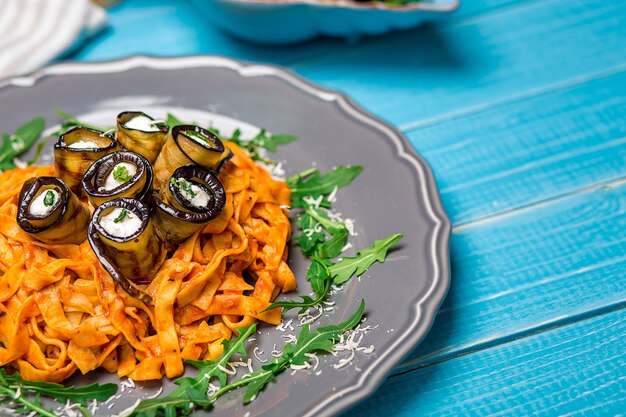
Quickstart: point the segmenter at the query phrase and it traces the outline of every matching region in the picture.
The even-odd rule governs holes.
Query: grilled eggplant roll
[[[151,222],[149,209],[142,201],[125,198],[120,198],[105,202],[96,209],[89,224],[88,235],[89,243],[104,267],[114,280],[131,295],[139,298],[146,302],[150,302],[150,297],[142,292],[136,285],[149,283],[164,260],[166,254]]]
[[[226,162],[232,156],[232,152],[226,148],[218,137],[207,129],[191,125],[179,125],[170,130],[164,145],[157,158],[154,166],[155,174],[155,188],[159,189],[164,186],[176,169],[183,166],[195,164],[214,171],[219,171]]]
[[[146,202],[151,193],[153,180],[153,171],[152,167],[146,158],[138,154],[127,151],[117,151],[98,160],[89,167],[82,179],[82,186],[91,204],[96,207],[112,199],[124,197],[137,199]]]
[[[181,242],[203,227],[222,212],[226,198],[223,186],[214,173],[205,168],[195,165],[177,168],[159,194],[155,192],[153,196],[156,208],[152,216],[155,227],[160,237],[169,244],[175,244]]]
[[[154,163],[165,141],[168,130],[168,126],[165,123],[156,121],[151,117],[142,112],[122,112],[117,117],[117,139],[126,149],[144,156],[151,164]]]
[[[66,185],[61,179],[54,177],[41,177],[29,179],[25,182],[20,192],[18,204],[17,222],[23,230],[42,242],[50,244],[81,244],[87,237],[87,229],[89,221],[89,212],[82,204],[78,198]]]
[[[98,159],[119,149],[119,144],[113,136],[107,135],[102,132],[88,128],[78,126],[61,135],[54,147],[54,163],[56,176],[63,180],[72,191],[78,195],[82,195],[81,182],[83,175],[92,164]]]

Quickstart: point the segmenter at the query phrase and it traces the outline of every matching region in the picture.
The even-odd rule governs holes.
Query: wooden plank
[[[451,241],[451,259],[452,273],[451,288],[428,336],[396,371],[405,371],[494,345],[529,334],[539,329],[562,324],[612,308],[626,305],[626,225],[626,180],[608,186],[603,186],[555,201],[455,229]]]
[[[607,2],[599,0],[555,0],[528,3],[517,7],[506,8],[503,12],[490,14],[439,30],[436,26],[407,32],[402,36],[388,37],[314,60],[294,67],[298,72],[327,86],[345,91],[370,110],[404,128],[441,116],[526,94],[535,94],[543,89],[573,79],[626,64],[626,10],[620,2]]]
[[[626,70],[576,85],[449,119],[411,131],[408,136],[411,143],[430,163],[435,173],[444,205],[454,223],[461,224],[561,195],[598,182],[608,181],[626,175],[626,132],[623,121],[626,117]]]
[[[393,417],[476,415],[504,416],[509,415],[544,415],[551,416],[616,415],[626,410],[626,358],[623,353],[626,348],[626,310],[611,313],[535,335],[487,350],[475,353],[388,379],[374,395],[342,415],[367,417],[383,415]]]

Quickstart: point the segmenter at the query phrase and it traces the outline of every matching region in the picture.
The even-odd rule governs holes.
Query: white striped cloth
[[[103,28],[106,23],[106,12],[100,7],[95,5],[88,0],[0,0],[0,79],[11,76],[26,73],[38,69],[62,54],[69,52],[87,38]]]

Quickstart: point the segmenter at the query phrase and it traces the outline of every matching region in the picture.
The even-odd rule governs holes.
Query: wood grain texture
[[[497,106],[444,120],[411,131],[408,136],[411,143],[430,163],[435,173],[444,205],[453,222],[458,225],[562,195],[598,182],[609,181],[626,175],[626,128],[623,121],[626,117],[626,70]]]
[[[626,268],[626,182],[622,181],[610,186],[603,186],[547,203],[456,229],[453,233],[451,243],[452,280],[450,290],[430,332],[424,341],[396,371],[404,371],[525,336],[538,329],[566,324],[603,311],[626,305],[626,276],[622,273]]]
[[[294,67],[298,72],[324,85],[345,91],[365,107],[402,128],[407,128],[430,119],[524,95],[535,94],[544,88],[593,73],[624,65],[626,60],[626,10],[621,2],[608,2],[600,0],[553,0],[525,3],[448,27],[429,26],[398,36],[389,35],[376,41],[328,55]]]
[[[626,310],[621,310],[565,327],[548,331],[490,349],[461,357],[388,379],[374,395],[343,415],[365,417],[382,416],[399,417],[428,416],[489,415],[493,416],[528,415],[563,416],[616,415],[626,410],[626,359],[623,354],[626,347]]]
[[[490,414],[609,415],[626,410],[625,310],[613,311],[626,305],[626,182],[617,179],[626,177],[626,9],[622,3],[596,0],[468,0],[451,19],[413,30],[348,44],[341,40],[321,39],[290,48],[268,48],[241,43],[208,26],[187,2],[128,0],[111,11],[111,29],[73,56],[82,60],[109,59],[139,53],[173,56],[211,52],[245,59],[291,64],[297,71],[329,87],[345,91],[368,109],[403,127],[411,143],[432,165],[446,209],[456,225],[451,241],[452,287],[429,335],[373,397],[345,415],[367,416],[478,415]]]

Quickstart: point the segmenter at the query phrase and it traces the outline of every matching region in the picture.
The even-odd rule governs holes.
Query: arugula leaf
[[[298,217],[297,225],[303,232],[294,238],[297,242],[305,255],[309,255],[313,253],[316,246],[325,241],[325,234],[322,226],[318,227],[319,223],[312,216],[305,212]]]
[[[404,236],[400,234],[394,234],[385,239],[375,241],[373,245],[358,252],[356,256],[344,258],[343,260],[329,267],[330,274],[336,285],[342,284],[348,281],[354,276],[361,276],[373,263],[378,262],[383,263],[386,257],[388,250],[400,240]]]
[[[304,213],[302,213],[296,225],[302,230],[301,234],[295,237],[305,255],[310,256],[314,254],[319,257],[329,259],[337,257],[347,242],[348,232],[344,222],[331,220],[329,216],[322,210],[317,210],[312,207],[308,207]],[[331,235],[331,239],[327,241],[324,230]]]
[[[311,359],[305,354],[317,351],[331,351],[335,343],[344,332],[353,328],[361,322],[365,307],[365,303],[363,299],[356,311],[345,321],[336,325],[329,325],[310,332],[309,324],[305,324],[298,335],[295,345],[290,343],[285,345],[281,356],[262,366],[260,370],[253,372],[238,380],[222,387],[211,397],[211,401],[215,401],[219,397],[225,393],[243,386],[247,386],[242,403],[247,404],[256,399],[260,392],[281,373],[293,365],[301,365]]]
[[[384,262],[387,255],[388,250],[400,240],[404,236],[400,234],[394,234],[385,239],[375,241],[371,246],[361,250],[353,257],[345,258],[341,261],[334,263],[327,259],[312,258],[312,262],[307,272],[307,278],[311,283],[312,288],[316,295],[315,299],[307,295],[301,296],[299,300],[278,301],[273,303],[262,311],[267,311],[276,308],[283,308],[283,311],[288,311],[295,308],[299,308],[299,314],[304,313],[308,308],[316,305],[326,298],[333,282],[338,285],[346,282],[354,276],[360,276],[375,262]]]
[[[296,135],[285,134],[281,133],[272,135],[268,133],[265,129],[261,129],[257,135],[253,138],[248,140],[240,138],[241,133],[238,129],[233,133],[232,137],[227,139],[235,143],[246,150],[250,155],[253,160],[262,162],[271,165],[277,164],[276,162],[264,157],[261,153],[262,149],[272,152],[276,152],[279,145],[288,144],[298,139]]]
[[[272,152],[276,152],[279,145],[288,144],[298,139],[296,135],[280,133],[276,134],[269,134],[265,129],[261,129],[257,135],[251,139],[242,139],[240,130],[236,129],[230,138],[223,136],[217,128],[210,126],[207,129],[224,140],[228,140],[233,142],[247,151],[253,160],[262,162],[271,165],[276,165],[275,161],[264,157],[261,153],[262,149]],[[165,123],[170,126],[170,128],[185,123],[169,112]]]
[[[118,182],[121,184],[125,183],[131,180],[133,178],[132,177],[126,167],[122,165],[117,165],[113,171],[113,178]]]
[[[339,166],[328,172],[323,175],[316,169],[312,168],[290,178],[286,181],[291,191],[291,207],[306,207],[307,203],[304,201],[305,197],[316,199],[321,195],[326,196],[332,192],[335,187],[342,187],[350,184],[363,170],[362,166],[358,165],[352,166]]]
[[[54,417],[57,415],[51,410],[45,409],[41,404],[39,399],[41,395],[52,398],[62,403],[69,401],[85,406],[87,405],[89,401],[94,399],[102,401],[106,400],[117,392],[117,385],[113,384],[99,384],[95,383],[84,387],[76,387],[72,386],[68,387],[55,383],[23,380],[17,372],[9,376],[4,369],[0,369],[0,403],[7,404],[11,403],[17,406],[15,410],[22,413],[27,414],[34,412],[38,415],[49,417]],[[25,394],[36,394],[33,399],[26,398]]]
[[[263,128],[255,138],[251,139],[255,146],[266,149],[271,152],[276,152],[279,145],[284,145],[298,140],[296,135],[280,133],[271,135],[267,133]]]
[[[331,259],[337,257],[341,253],[341,249],[345,246],[347,242],[348,232],[345,223],[342,221],[331,220],[329,216],[322,211],[309,207],[308,207],[305,212],[316,221],[332,236],[331,239],[324,242],[313,247],[314,251],[319,257]]]
[[[80,121],[74,116],[66,112],[59,108],[55,108],[55,113],[60,117],[64,119],[60,126],[60,128],[53,132],[52,135],[59,137],[64,133],[73,128],[79,126],[101,131],[107,131],[108,129],[98,126]]]
[[[30,149],[30,148],[40,136],[45,126],[45,118],[37,116],[18,127],[13,134],[2,133],[2,145],[0,148],[0,169],[9,169],[16,168],[13,159],[21,155]]]
[[[245,357],[246,353],[244,346],[245,341],[256,331],[256,324],[239,329],[239,336],[232,340],[223,340],[224,349],[220,357],[212,361],[186,361],[198,369],[200,373],[195,377],[183,377],[173,381],[179,387],[164,397],[141,401],[130,416],[137,417],[178,416],[189,415],[195,408],[208,409],[212,407],[213,401],[207,398],[207,392],[211,378],[218,378],[223,387],[227,384],[227,375],[223,370],[233,355],[238,353]]]
[[[52,136],[53,135],[49,135],[45,137],[37,144],[37,145],[35,153],[33,157],[28,162],[28,166],[33,165],[37,163],[47,143]]]
[[[329,266],[333,264],[329,260],[313,257],[312,262],[307,271],[306,278],[309,281],[314,292],[318,297],[324,294],[328,291],[326,281],[333,282],[330,278],[330,273]]]
[[[171,128],[179,125],[186,124],[171,113],[167,113],[167,117],[165,123]]]

